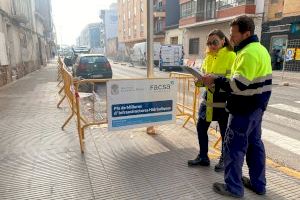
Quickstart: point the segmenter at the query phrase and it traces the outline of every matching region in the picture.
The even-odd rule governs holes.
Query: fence
[[[88,79],[80,80],[73,77],[60,58],[58,61],[58,77],[57,79],[59,82],[58,86],[62,86],[59,91],[61,98],[57,105],[58,109],[62,103],[66,98],[68,103],[71,113],[63,124],[62,129],[68,124],[73,117],[76,117],[77,125],[77,129],[79,137],[81,152],[84,153],[84,148],[85,128],[92,126],[99,126],[108,122],[107,117],[107,109],[106,102],[107,98],[106,89],[105,90],[108,79]],[[200,102],[200,89],[196,87],[195,88],[193,75],[188,74],[172,72],[170,74],[170,78],[175,78],[178,82],[177,103],[176,107],[177,111],[176,117],[186,117],[183,127],[191,120],[196,125],[198,114],[198,110]],[[221,140],[219,136],[219,138],[214,145],[215,149]],[[217,136],[216,131],[211,130],[210,133]],[[86,88],[89,92],[85,92]]]

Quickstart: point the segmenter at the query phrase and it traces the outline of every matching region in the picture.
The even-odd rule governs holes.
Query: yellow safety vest
[[[232,66],[236,57],[236,56],[235,52],[228,50],[228,48],[226,47],[222,47],[218,52],[214,53],[207,53],[202,65],[201,70],[204,73],[213,74],[219,76],[224,76],[222,77],[230,78]],[[211,122],[213,118],[213,108],[216,107],[224,107],[225,109],[225,102],[223,106],[219,106],[221,105],[217,103],[214,103],[213,94],[213,93],[206,88],[207,92],[206,107],[206,120],[207,122]]]

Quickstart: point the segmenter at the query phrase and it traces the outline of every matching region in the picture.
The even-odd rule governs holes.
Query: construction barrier
[[[195,125],[197,124],[198,116],[198,110],[200,106],[201,101],[201,92],[200,88],[195,86],[195,79],[193,75],[184,73],[173,72],[172,71],[168,77],[177,79],[178,84],[177,101],[177,117],[186,117],[186,118],[182,126],[185,127],[186,124],[191,120]],[[216,128],[210,128],[209,133],[219,138],[212,147],[217,148],[221,141],[221,137],[219,133],[217,132],[218,128],[218,126],[214,127]]]
[[[177,79],[178,84],[177,101],[177,110],[178,112],[177,117],[186,117],[186,118],[183,124],[183,128],[191,119],[194,124],[196,124],[197,120],[199,104],[200,104],[200,90],[197,86],[196,88],[194,82],[194,77],[190,74],[181,73],[175,72],[171,72],[169,76],[170,78],[174,78]]]
[[[92,126],[99,126],[108,123],[107,116],[107,108],[106,103],[107,99],[106,90],[106,84],[110,79],[87,79],[81,80],[73,77],[63,62],[61,58],[58,59],[58,81],[63,85],[59,92],[62,96],[57,106],[59,108],[62,102],[66,99],[70,108],[71,113],[64,123],[62,129],[67,125],[74,116],[76,117],[81,152],[84,153],[84,148],[85,128]],[[200,105],[200,89],[194,85],[194,78],[192,75],[183,73],[171,72],[169,77],[177,79],[178,84],[177,101],[176,110],[177,108],[177,117],[186,117],[183,127],[191,120],[196,125],[198,114],[198,109]],[[103,85],[99,88],[103,90],[96,93],[98,84]],[[214,146],[216,148],[221,139],[220,137]],[[217,135],[215,131],[210,131],[211,134]],[[87,88],[88,92],[82,90]]]

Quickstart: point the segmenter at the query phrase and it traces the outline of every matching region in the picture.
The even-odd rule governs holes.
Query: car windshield
[[[98,63],[102,63],[107,62],[107,59],[103,56],[89,56],[85,57],[82,57],[81,59],[81,63],[84,64]]]

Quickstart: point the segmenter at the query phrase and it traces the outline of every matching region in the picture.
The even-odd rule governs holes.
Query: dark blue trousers
[[[211,122],[207,122],[206,119],[206,105],[202,104],[201,103],[199,111],[199,115],[197,124],[197,128],[199,147],[200,147],[199,154],[201,158],[208,158],[208,134],[207,132]],[[220,129],[220,133],[222,138],[222,146],[223,144],[224,136],[226,131],[228,119],[228,115],[229,115],[225,110],[225,108],[214,108],[213,113],[213,121],[217,121],[219,125]],[[223,146],[222,148],[222,153],[223,151]]]
[[[227,189],[231,192],[237,195],[242,196],[244,195],[244,189],[242,181],[242,168],[244,160],[246,154],[246,160],[249,170],[249,175],[251,182],[251,184],[256,191],[260,192],[264,192],[266,187],[265,168],[265,152],[264,145],[261,139],[261,126],[263,113],[262,109],[258,109],[253,112],[245,115],[229,114],[228,125],[226,132],[223,146],[224,150],[224,162],[225,170],[224,177]]]

